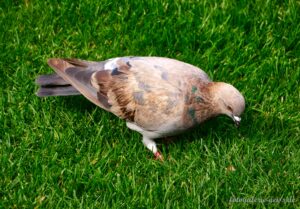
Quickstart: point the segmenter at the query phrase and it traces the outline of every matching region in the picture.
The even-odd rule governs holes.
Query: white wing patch
[[[118,68],[118,66],[117,62],[120,58],[118,57],[116,58],[110,59],[106,62],[104,66],[104,70],[112,70],[116,68]]]

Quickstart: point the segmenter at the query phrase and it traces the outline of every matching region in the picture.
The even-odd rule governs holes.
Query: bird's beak
[[[232,118],[235,123],[236,126],[239,127],[241,120],[241,118],[237,116],[233,116]]]

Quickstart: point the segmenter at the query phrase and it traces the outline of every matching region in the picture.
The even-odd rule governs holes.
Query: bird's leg
[[[145,136],[143,136],[143,140],[142,140],[144,145],[151,151],[152,151],[154,155],[156,160],[161,160],[161,161],[163,160],[163,156],[162,155],[158,150],[156,144],[154,140],[149,138]]]
[[[149,150],[153,152],[156,160],[163,160],[163,156],[162,155],[157,149],[157,147],[155,141],[149,137],[145,136],[145,133],[149,134],[148,135],[152,133],[144,130],[140,127],[133,123],[129,122],[126,123],[126,124],[129,129],[130,127],[130,129],[138,132],[142,134],[143,136],[143,143]]]

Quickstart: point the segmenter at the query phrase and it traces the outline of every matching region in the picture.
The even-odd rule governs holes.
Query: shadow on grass
[[[63,102],[63,108],[67,109],[73,112],[78,112],[76,111],[84,112],[86,111],[91,112],[96,108],[100,108],[85,98],[85,97],[81,95],[77,95],[75,96],[60,97],[60,98]]]

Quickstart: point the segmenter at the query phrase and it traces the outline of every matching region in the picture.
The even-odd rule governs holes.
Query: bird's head
[[[221,82],[215,82],[213,86],[213,95],[215,103],[217,106],[218,111],[220,114],[224,114],[232,118],[236,125],[239,126],[241,119],[240,115],[242,114],[245,108],[245,100],[242,94],[233,86],[229,84]]]

